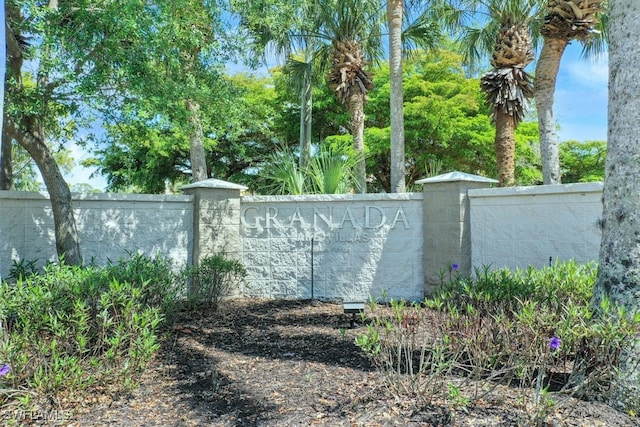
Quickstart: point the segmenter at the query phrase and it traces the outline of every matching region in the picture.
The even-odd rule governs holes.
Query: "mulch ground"
[[[384,386],[380,375],[353,341],[364,327],[349,328],[349,316],[344,314],[341,304],[323,302],[293,301],[234,300],[226,302],[219,312],[206,312],[181,318],[174,334],[164,340],[161,349],[140,380],[139,387],[129,394],[114,399],[103,396],[95,397],[96,403],[64,424],[75,427],[134,426],[139,427],[238,426],[525,426],[529,415],[523,404],[527,399],[527,391],[498,385],[481,399],[456,407],[444,401],[419,404],[417,399],[394,397]],[[639,426],[639,421],[600,403],[570,399],[549,417],[544,426]]]

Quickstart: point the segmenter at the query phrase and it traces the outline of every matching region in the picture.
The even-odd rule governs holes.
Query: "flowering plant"
[[[0,376],[3,376],[8,374],[11,370],[10,366],[6,364],[4,364],[0,366]]]

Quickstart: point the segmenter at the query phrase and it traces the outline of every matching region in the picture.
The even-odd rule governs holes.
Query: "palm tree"
[[[640,83],[635,72],[640,66],[640,46],[632,35],[640,33],[640,22],[637,18],[638,0],[610,0],[610,25],[609,69],[610,81],[608,111],[608,147],[603,195],[604,212],[602,222],[602,234],[597,281],[594,289],[592,307],[602,310],[601,302],[606,298],[615,306],[625,307],[624,311],[613,310],[608,316],[620,316],[637,317],[640,304],[640,259],[637,255],[640,250],[640,244],[637,237],[640,232],[640,199],[634,196],[640,192],[640,178],[638,160],[640,153],[638,120]],[[624,342],[620,358],[620,366],[612,367],[613,381],[608,396],[589,396],[607,398],[611,404],[626,412],[640,413],[640,372],[637,368],[640,361],[640,345],[635,337]]]
[[[404,8],[404,0],[387,0],[387,15],[389,31],[389,54],[390,76],[390,97],[391,149],[391,191],[398,193],[405,192],[405,173],[403,99],[402,50],[402,27]]]
[[[531,78],[525,71],[526,66],[533,61],[534,55],[531,28],[538,10],[537,0],[468,0],[460,2],[463,7],[467,5],[469,14],[473,17],[480,13],[488,16],[483,27],[462,25],[463,34],[460,40],[465,58],[469,63],[475,63],[487,52],[491,53],[490,63],[494,69],[481,76],[481,88],[485,95],[487,105],[491,107],[492,120],[496,127],[495,145],[497,172],[500,186],[509,186],[515,183],[515,129],[524,117],[528,101],[533,95],[533,88]]]
[[[563,53],[571,40],[578,40],[584,44],[588,52],[599,53],[602,49],[607,36],[602,32],[594,32],[595,28],[607,29],[606,16],[600,17],[606,6],[606,1],[600,0],[548,0],[545,10],[544,22],[541,31],[544,41],[542,49],[536,66],[534,83],[535,93],[535,100],[538,116],[543,175],[543,184],[557,184],[561,182],[559,160],[558,142],[553,112],[553,102],[557,75]]]
[[[309,30],[309,12],[312,2],[303,0],[281,2],[272,4],[272,9],[264,3],[254,0],[235,0],[230,3],[235,11],[241,15],[241,23],[249,32],[254,40],[254,45],[251,50],[264,59],[268,53],[274,53],[276,57],[284,62],[283,73],[291,90],[298,94],[300,101],[300,128],[299,149],[300,153],[298,157],[299,167],[303,168],[309,159],[312,140],[312,88],[318,81],[318,76],[322,74],[322,64],[318,59],[318,46],[314,46],[315,40],[308,36]],[[265,16],[268,10],[278,10],[277,16],[272,16],[266,21]]]
[[[312,125],[313,87],[317,82],[317,76],[322,73],[316,70],[319,64],[313,54],[310,47],[306,46],[303,53],[291,53],[288,58],[283,70],[284,77],[287,79],[288,85],[294,91],[299,94],[300,102],[300,110],[299,165],[302,169],[307,163],[310,156],[310,149],[312,142]]]
[[[316,3],[313,13],[313,23],[310,35],[330,44],[331,60],[327,79],[328,85],[338,100],[347,106],[351,119],[351,130],[354,150],[361,159],[356,169],[356,192],[366,193],[366,163],[364,157],[364,106],[368,92],[373,89],[373,80],[366,68],[368,62],[382,57],[381,44],[381,18],[379,2],[371,0],[331,0]]]

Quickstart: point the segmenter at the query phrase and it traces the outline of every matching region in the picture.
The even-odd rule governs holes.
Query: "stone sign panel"
[[[370,297],[379,298],[383,296],[412,299],[420,298],[423,292],[422,257],[422,194],[403,194],[399,195],[351,195],[333,196],[330,204],[325,196],[301,196],[243,197],[241,207],[241,232],[243,239],[243,261],[249,272],[246,293],[255,296],[275,298],[316,298],[355,300],[366,300]]]

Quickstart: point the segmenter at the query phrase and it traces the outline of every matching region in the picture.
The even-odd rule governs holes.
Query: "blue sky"
[[[559,137],[560,141],[573,140],[583,141],[594,140],[607,140],[608,64],[606,57],[597,60],[580,58],[581,47],[577,42],[569,45],[563,57],[556,86],[556,92],[554,108],[555,119],[559,126]],[[104,189],[107,184],[103,177],[89,178],[94,170],[78,166],[66,177],[69,184],[82,183],[88,183],[97,188]],[[90,155],[74,144],[69,147],[72,151],[75,161],[79,162]],[[4,39],[4,25],[0,25],[0,40]],[[0,43],[0,57],[4,57],[4,43]],[[4,8],[0,8],[0,19],[4,20]],[[533,72],[533,66],[529,67],[528,72]],[[0,84],[0,95],[3,89]],[[2,111],[0,106],[0,121]]]
[[[580,44],[574,43],[568,47],[562,60],[556,86],[554,109],[555,119],[560,128],[559,137],[561,141],[572,140],[584,141],[597,140],[605,141],[607,137],[608,72],[608,63],[606,55],[598,60],[580,58],[581,48]]]

